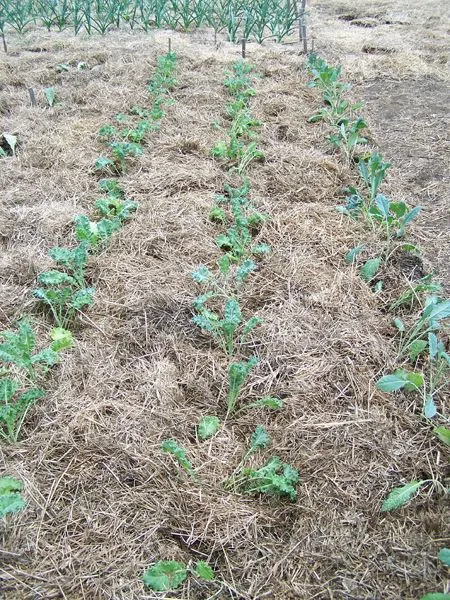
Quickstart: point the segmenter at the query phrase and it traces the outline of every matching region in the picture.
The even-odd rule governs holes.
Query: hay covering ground
[[[387,397],[374,389],[374,379],[392,365],[395,354],[389,315],[352,268],[343,264],[342,254],[367,234],[333,209],[352,174],[324,142],[325,129],[305,123],[317,104],[317,96],[307,88],[301,59],[293,47],[250,47],[250,59],[260,74],[252,111],[264,122],[260,138],[267,160],[250,168],[253,202],[273,216],[260,235],[274,249],[244,290],[244,309],[265,319],[248,344],[261,360],[244,393],[248,401],[266,394],[282,396],[286,408],[276,415],[253,411],[230,420],[214,439],[199,443],[194,426],[204,414],[225,415],[226,363],[221,352],[191,322],[191,303],[198,290],[189,273],[200,263],[211,264],[219,256],[213,242],[217,229],[206,219],[214,194],[221,191],[226,173],[207,153],[221,134],[211,125],[216,119],[223,124],[227,98],[221,83],[226,69],[239,56],[236,48],[225,43],[215,52],[207,36],[170,34],[179,62],[174,102],[160,132],[152,136],[142,157],[122,179],[129,195],[139,203],[138,214],[89,265],[89,277],[96,289],[96,304],[79,322],[76,347],[49,376],[47,397],[30,413],[21,443],[0,449],[1,469],[25,481],[28,509],[1,524],[0,573],[1,596],[8,600],[36,599],[257,598],[291,599],[296,598],[411,599],[442,587],[446,569],[436,567],[436,555],[448,535],[449,510],[441,496],[422,494],[411,506],[389,516],[379,514],[380,501],[392,487],[414,478],[444,478],[447,461],[429,431],[419,424],[421,410],[406,397]],[[103,149],[96,135],[99,127],[134,104],[145,103],[145,85],[154,68],[157,56],[167,50],[167,33],[150,36],[119,33],[92,39],[38,31],[10,39],[11,55],[2,56],[0,101],[3,131],[17,132],[21,141],[20,158],[1,162],[1,329],[27,311],[43,333],[51,327],[30,296],[37,273],[49,267],[48,247],[70,242],[73,215],[91,211],[98,194],[92,164]],[[256,423],[264,425],[273,437],[272,447],[253,459],[259,465],[273,453],[298,468],[302,479],[296,504],[224,492],[222,483],[240,461]],[[216,569],[218,583],[206,584],[191,579],[177,592],[160,595],[144,591],[139,578],[147,565],[162,558],[186,561],[205,559]],[[166,438],[176,438],[199,469],[200,487],[179,472],[159,444]],[[385,301],[399,288],[407,274],[401,264],[392,266]],[[54,109],[46,109],[41,88],[54,85],[59,102]],[[89,69],[57,74],[56,64],[86,62]],[[26,87],[38,90],[39,107],[28,107]]]

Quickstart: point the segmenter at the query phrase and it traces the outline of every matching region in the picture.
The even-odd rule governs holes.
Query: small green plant
[[[13,514],[25,508],[26,503],[21,494],[23,487],[23,483],[20,481],[10,476],[2,476],[0,479],[0,518],[4,517],[8,514]]]
[[[137,203],[134,202],[113,194],[108,194],[105,198],[101,198],[96,201],[95,206],[103,218],[113,220],[117,219],[121,224],[125,221],[131,218],[131,213],[137,209]]]
[[[387,241],[404,237],[406,231],[406,227],[416,218],[422,209],[422,207],[418,206],[410,210],[408,206],[405,202],[392,202],[385,196],[377,193],[374,204],[369,209],[368,214],[374,221],[379,223],[385,231]]]
[[[189,572],[193,575],[206,582],[213,581],[215,577],[214,571],[206,561],[197,561],[194,566],[188,567],[183,563],[171,560],[161,560],[146,570],[143,576],[143,581],[146,586],[154,591],[169,591],[177,589],[187,579]]]
[[[198,436],[202,441],[210,438],[214,436],[220,428],[220,419],[216,416],[206,415],[200,420],[198,427]]]
[[[248,375],[252,369],[259,361],[254,355],[246,361],[242,361],[231,363],[228,368],[229,391],[227,401],[227,415],[232,413],[235,407],[243,385]]]
[[[8,156],[16,156],[16,148],[18,141],[17,136],[9,133],[3,132],[2,137],[4,141],[0,146],[0,152],[1,150],[0,156],[4,158]]]
[[[34,296],[48,306],[55,320],[56,324],[60,327],[64,327],[72,322],[77,312],[92,305],[94,301],[94,289],[86,287],[79,288],[77,280],[63,272],[54,270],[42,273],[38,276],[38,281],[42,286],[33,291]]]
[[[162,560],[146,570],[143,576],[143,581],[146,586],[155,591],[169,591],[177,588],[186,580],[188,573],[184,564],[177,561],[167,560]]]
[[[359,173],[364,182],[369,193],[369,203],[370,207],[374,203],[380,186],[384,179],[385,179],[387,170],[391,167],[391,163],[387,162],[384,162],[380,154],[375,151],[366,159],[361,159],[358,163],[358,167]]]
[[[175,440],[169,439],[163,441],[161,445],[161,449],[165,452],[173,456],[174,458],[183,469],[190,474],[193,474],[193,468],[191,463],[188,459],[185,451]]]
[[[445,347],[443,342],[439,341],[435,334],[431,332],[428,335],[428,340],[416,340],[420,345],[414,349],[414,353],[412,357],[415,360],[426,351],[428,360],[427,368],[419,371],[409,371],[405,369],[397,369],[394,373],[381,377],[377,382],[377,388],[385,392],[390,393],[402,389],[406,391],[417,391],[422,395],[423,401],[423,414],[426,419],[431,419],[437,415],[437,408],[435,402],[436,395],[450,383],[450,357],[445,351]]]
[[[249,448],[230,478],[226,481],[225,486],[226,489],[236,488],[237,482],[239,479],[239,475],[242,471],[243,466],[248,459],[259,450],[267,448],[270,443],[270,437],[265,428],[260,425],[258,425],[251,437]]]
[[[403,506],[412,500],[412,499],[421,488],[426,484],[431,482],[431,480],[420,480],[418,481],[414,480],[392,490],[384,500],[381,507],[381,512],[389,512],[397,509]]]
[[[282,462],[278,457],[274,456],[262,467],[258,469],[248,468],[244,468],[235,479],[236,487],[245,493],[250,494],[265,494],[278,497],[288,496],[294,502],[297,497],[297,492],[296,487],[299,481],[298,471],[293,467],[288,464]]]
[[[44,89],[44,93],[49,107],[53,107],[56,101],[56,93],[54,87],[49,87]]]
[[[0,344],[0,359],[6,363],[15,365],[17,368],[26,372],[27,377],[34,381],[38,375],[40,371],[45,370],[49,367],[55,365],[59,359],[59,351],[68,347],[61,344],[62,331],[67,334],[65,341],[69,344],[69,337],[71,334],[61,329],[53,330],[52,335],[55,339],[50,346],[38,352],[35,352],[36,344],[36,336],[28,320],[25,318],[18,322],[16,331],[4,331],[0,333],[0,338],[3,338],[4,342]]]
[[[98,221],[91,221],[86,215],[79,215],[74,218],[75,230],[75,235],[77,240],[82,243],[86,243],[90,250],[97,250],[105,243],[112,234],[120,228],[122,224],[120,219],[114,217],[112,218],[104,218]]]
[[[418,280],[417,283],[408,282],[408,288],[389,306],[389,311],[393,311],[400,307],[406,306],[411,310],[415,303],[422,304],[423,295],[429,296],[430,295],[437,294],[441,291],[442,287],[438,282],[432,282],[433,274],[431,273]]]
[[[328,137],[328,141],[342,151],[346,157],[347,161],[351,160],[358,146],[362,144],[367,144],[367,138],[361,136],[360,132],[367,127],[367,123],[361,118],[359,118],[355,121],[351,121],[347,119],[342,119],[339,124],[335,133],[330,134]]]
[[[283,408],[284,404],[282,400],[278,398],[270,396],[265,396],[255,401],[243,406],[238,410],[236,414],[240,413],[242,411],[247,410],[253,408],[265,408],[271,410],[280,410]]]
[[[439,331],[450,317],[450,300],[444,300],[435,295],[427,296],[424,307],[415,321],[408,329],[400,318],[395,319],[394,323],[400,333],[399,353],[399,357],[408,356],[413,363],[426,348],[429,340],[428,335]]]
[[[230,356],[234,354],[237,345],[243,344],[251,331],[263,321],[259,317],[254,316],[244,322],[242,318],[241,308],[237,299],[233,298],[226,299],[223,310],[223,317],[206,307],[206,302],[214,297],[214,293],[210,292],[197,297],[194,303],[194,308],[197,313],[193,318],[193,322],[203,330],[209,332],[225,352]]]
[[[442,426],[438,427],[435,427],[432,432],[439,438],[441,442],[450,447],[450,429]]]
[[[44,396],[43,390],[39,388],[34,388],[17,395],[20,385],[16,380],[8,378],[6,379],[0,379],[0,437],[9,443],[13,443],[17,441],[25,418],[29,409],[36,401]]]

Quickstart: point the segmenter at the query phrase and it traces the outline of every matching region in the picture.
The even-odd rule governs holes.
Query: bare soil
[[[195,426],[204,414],[225,415],[227,361],[222,352],[192,324],[192,300],[199,291],[189,273],[200,264],[213,264],[219,255],[213,240],[219,230],[207,218],[214,195],[222,191],[226,172],[208,151],[223,134],[213,123],[226,127],[224,73],[239,56],[239,48],[223,41],[216,51],[210,32],[138,34],[112,32],[102,39],[38,31],[8,36],[10,53],[0,59],[0,130],[19,134],[19,156],[0,161],[0,252],[1,330],[11,326],[20,315],[29,314],[44,337],[52,324],[31,296],[37,274],[50,266],[49,247],[73,243],[72,218],[79,213],[92,214],[98,188],[92,165],[103,149],[97,129],[134,105],[146,103],[145,86],[170,36],[178,57],[177,86],[161,130],[149,139],[143,156],[121,178],[128,195],[140,204],[137,214],[89,264],[88,276],[96,290],[95,306],[78,319],[75,349],[47,376],[46,398],[29,413],[20,443],[0,447],[0,470],[24,480],[28,508],[0,523],[0,595],[7,600],[180,598],[416,600],[429,591],[445,591],[447,570],[437,563],[436,553],[450,542],[450,509],[438,485],[426,489],[412,504],[392,514],[380,514],[380,502],[392,488],[412,479],[429,478],[448,486],[448,454],[422,422],[420,401],[408,395],[387,396],[375,389],[375,379],[395,365],[394,329],[385,308],[418,266],[394,264],[386,271],[387,289],[378,298],[342,256],[363,238],[376,249],[377,237],[335,211],[344,187],[356,176],[327,145],[325,127],[306,123],[320,99],[310,88],[297,45],[248,45],[248,57],[259,74],[252,111],[263,123],[260,140],[267,159],[250,167],[252,202],[272,216],[258,238],[273,248],[243,291],[244,312],[264,318],[243,352],[257,354],[260,361],[244,392],[246,402],[268,394],[284,398],[282,412],[246,411],[231,419],[211,441],[199,442]],[[412,234],[423,248],[423,272],[437,268],[439,280],[448,285],[449,213],[447,77],[443,2],[426,2],[413,9],[401,0],[372,3],[369,13],[354,2],[312,2],[309,25],[317,50],[331,62],[341,62],[355,97],[365,99],[371,138],[393,163],[386,193],[426,207]],[[242,459],[256,424],[267,427],[273,444],[251,460],[258,466],[275,454],[299,469],[301,480],[297,502],[248,496],[223,490],[223,483]],[[208,560],[218,576],[210,585],[191,577],[179,590],[165,595],[144,590],[140,578],[146,566],[160,559]],[[183,474],[160,448],[162,439],[176,438],[198,470],[201,486]],[[53,109],[46,108],[43,87],[55,86],[58,102]],[[34,87],[39,105],[29,106],[28,87]],[[449,409],[445,390],[439,399],[443,413]],[[68,72],[56,72],[61,62],[72,66]]]

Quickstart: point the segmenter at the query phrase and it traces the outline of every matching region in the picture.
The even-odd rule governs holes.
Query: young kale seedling
[[[8,378],[0,379],[0,437],[9,443],[13,443],[17,441],[28,410],[36,401],[44,396],[43,390],[39,388],[33,388],[17,395],[20,387],[20,383],[14,379]]]
[[[227,402],[227,415],[231,414],[234,410],[243,385],[248,375],[252,369],[259,361],[254,355],[246,361],[241,361],[229,364],[228,371],[229,388]]]
[[[26,503],[21,494],[24,487],[22,482],[10,476],[2,476],[0,479],[0,520],[8,514],[15,513],[23,509],[26,505]]]

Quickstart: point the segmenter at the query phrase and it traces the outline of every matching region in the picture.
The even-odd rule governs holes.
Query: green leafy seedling
[[[191,462],[188,460],[186,452],[175,440],[169,439],[163,441],[161,445],[161,449],[165,452],[173,456],[180,466],[190,474],[194,473],[193,472],[193,468]]]
[[[438,558],[445,566],[450,567],[450,548],[443,548],[439,551],[438,556]]]
[[[10,150],[12,156],[15,156],[15,153],[18,140],[17,136],[9,133],[3,132],[2,136]],[[6,151],[3,155],[7,155]]]
[[[27,505],[21,494],[23,487],[23,483],[20,481],[10,476],[2,476],[0,479],[0,518],[4,517],[8,514],[13,514],[23,509]]]
[[[13,443],[17,441],[28,410],[36,401],[44,396],[44,392],[39,388],[33,388],[23,393],[14,399],[20,386],[18,382],[12,379],[0,379],[0,437],[9,443]]]
[[[146,586],[152,590],[161,592],[170,591],[178,588],[184,582],[187,577],[187,570],[185,565],[177,561],[167,560],[162,560],[146,570],[143,576],[143,581]]]
[[[201,420],[198,426],[198,435],[201,440],[205,440],[210,438],[216,434],[220,427],[220,421],[218,417],[209,415],[205,415]]]
[[[48,87],[44,89],[44,93],[49,107],[53,107],[55,103],[56,99],[56,93],[54,87]]]
[[[205,581],[213,581],[215,578],[214,570],[212,568],[207,562],[203,561],[198,561],[195,563],[195,567],[193,571],[196,576]]]
[[[450,429],[442,426],[438,427],[433,428],[433,433],[446,445],[450,447]]]
[[[0,359],[7,363],[14,364],[17,368],[25,370],[27,375],[30,379],[34,380],[37,376],[36,367],[43,369],[52,366],[58,362],[59,355],[50,347],[35,353],[36,337],[34,332],[28,320],[24,317],[17,325],[17,331],[5,331],[0,333],[0,337],[5,340],[0,346]]]
[[[254,356],[246,361],[242,361],[231,363],[228,369],[229,389],[227,403],[227,414],[231,414],[234,410],[237,401],[246,378],[253,367],[258,363],[258,359]]]
[[[421,480],[417,481],[411,481],[404,485],[392,490],[384,500],[381,507],[381,512],[389,512],[397,509],[408,503],[415,495],[419,489],[429,482],[429,480]]]
[[[279,497],[288,496],[293,502],[297,497],[297,492],[296,487],[299,481],[298,471],[291,466],[282,462],[278,457],[274,456],[260,469],[244,468],[237,479],[236,483],[240,489],[246,493],[251,494],[265,494]]]

